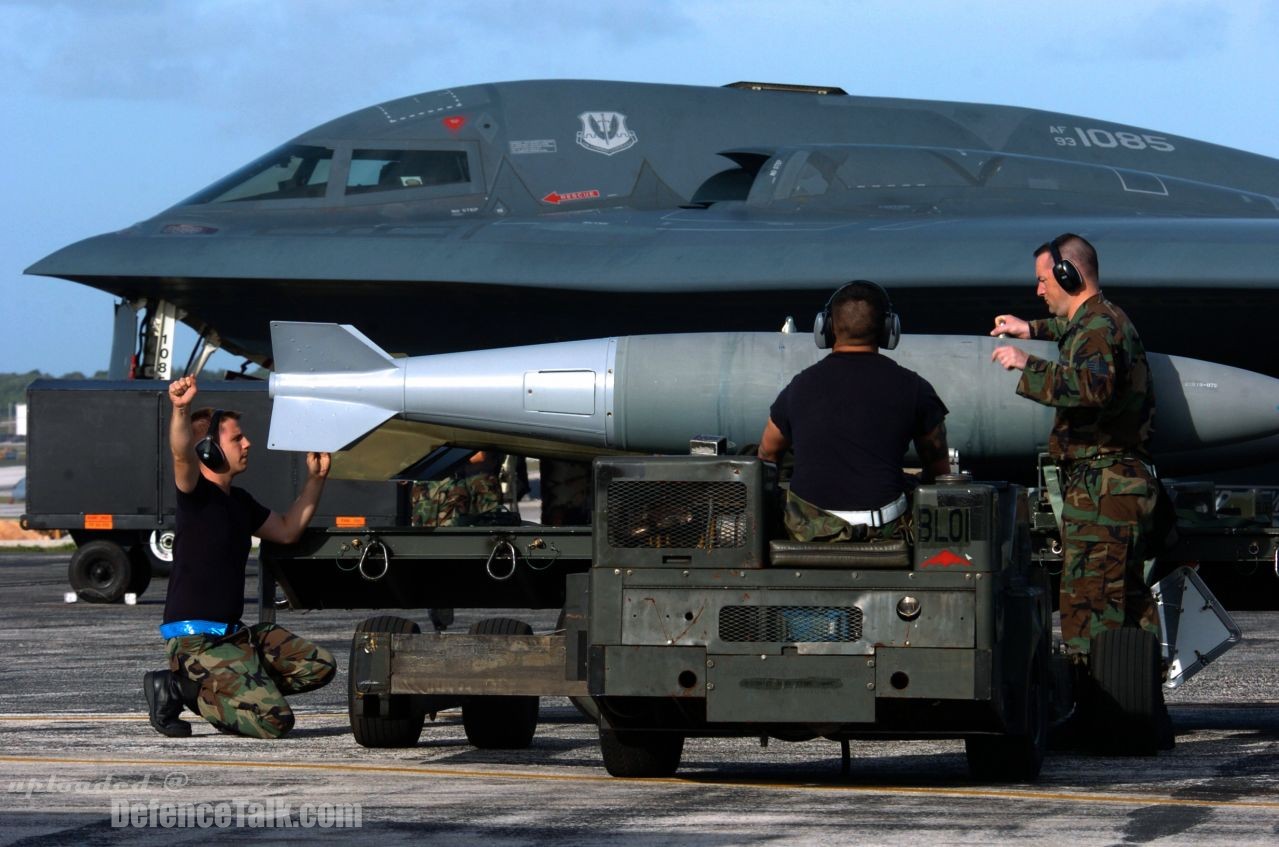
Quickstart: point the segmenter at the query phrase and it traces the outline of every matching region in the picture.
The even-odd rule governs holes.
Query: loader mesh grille
[[[859,607],[797,606],[725,606],[720,609],[718,624],[719,639],[728,642],[854,642],[862,639],[863,617]]]
[[[747,486],[740,482],[613,480],[608,483],[608,543],[615,548],[650,548],[703,549],[744,547],[747,540]]]

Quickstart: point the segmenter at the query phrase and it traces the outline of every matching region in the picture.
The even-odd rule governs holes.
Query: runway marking
[[[83,759],[0,755],[0,763],[23,764],[113,765],[139,767],[271,769],[457,778],[596,783],[629,783],[635,785],[651,785],[728,787],[791,791],[834,791],[873,795],[897,794],[970,799],[1008,799],[1139,806],[1160,806],[1270,810],[1279,809],[1279,801],[1200,800],[1153,795],[1104,795],[1022,790],[997,790],[888,785],[882,786],[856,786],[832,784],[806,784],[688,778],[624,779],[601,774],[561,774],[356,764],[184,759]]]
[[[148,722],[148,713],[134,713],[121,714],[86,713],[80,714],[22,714],[0,715],[0,722],[137,722]],[[295,710],[294,715],[312,718],[348,718],[348,712],[299,712]],[[460,714],[460,710],[448,710],[437,713],[441,715]]]

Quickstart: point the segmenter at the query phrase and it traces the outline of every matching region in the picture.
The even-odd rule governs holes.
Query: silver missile
[[[738,446],[757,441],[775,395],[794,375],[826,354],[805,334],[735,332],[617,337],[394,359],[351,325],[274,322],[271,327],[275,368],[269,383],[274,402],[268,442],[271,449],[340,451],[394,417],[433,426],[455,440],[495,446],[516,438],[521,446],[546,445],[548,456],[567,444],[581,450],[681,453],[695,433],[716,433]],[[930,380],[949,408],[948,441],[968,460],[1033,460],[1051,428],[1052,410],[1015,395],[1017,375],[990,362],[991,350],[1009,340],[983,337],[908,335],[887,355]],[[1157,400],[1155,453],[1182,454],[1279,435],[1279,379],[1199,360],[1150,353]],[[1012,341],[1032,354],[1055,360],[1058,351],[1050,341]]]

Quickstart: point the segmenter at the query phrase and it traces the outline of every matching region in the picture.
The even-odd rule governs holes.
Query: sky
[[[0,310],[0,372],[90,373],[105,368],[111,341],[112,296],[74,283],[22,275],[26,266],[69,243],[147,219],[275,146],[327,120],[389,99],[453,86],[513,79],[586,78],[711,85],[746,80],[834,85],[858,95],[968,101],[1040,108],[1140,126],[1161,133],[1187,136],[1279,158],[1279,49],[1279,4],[1263,0],[1078,0],[1071,2],[952,0],[505,0],[171,0],[0,0]],[[179,333],[176,361],[184,362],[196,340],[190,330]],[[239,367],[240,360],[222,352],[210,367]]]

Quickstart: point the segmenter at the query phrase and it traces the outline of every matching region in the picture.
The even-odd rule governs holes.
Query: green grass
[[[68,539],[66,542],[48,546],[19,543],[11,545],[0,543],[0,555],[18,553],[65,553],[73,551],[75,547],[74,542]]]

